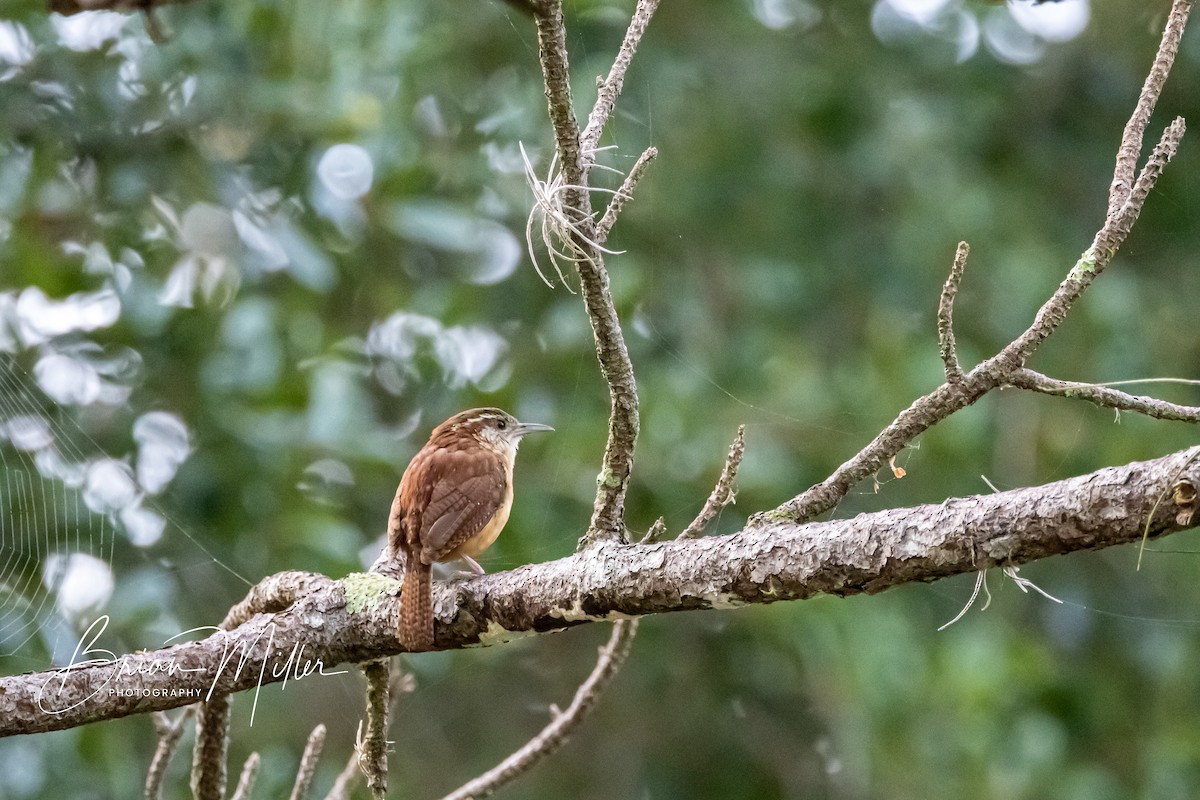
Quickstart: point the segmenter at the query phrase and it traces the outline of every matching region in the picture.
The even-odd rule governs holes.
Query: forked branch
[[[559,219],[569,221],[558,231],[573,258],[596,344],[598,359],[610,393],[609,433],[591,522],[579,545],[583,547],[603,540],[624,540],[624,503],[639,426],[638,401],[633,370],[609,286],[603,246],[619,214],[657,150],[649,147],[635,164],[611,200],[601,221],[595,224],[588,183],[600,135],[621,90],[626,71],[659,0],[639,0],[623,44],[606,79],[602,80],[587,128],[581,135],[572,105],[561,0],[549,0],[544,13],[536,17],[540,57],[561,178],[547,177],[561,182],[561,210],[554,209]],[[596,667],[577,691],[571,705],[521,748],[492,769],[447,796],[446,800],[486,797],[558,749],[581,722],[625,660],[637,629],[637,620],[615,622],[610,642],[602,649]],[[554,262],[553,243],[546,240]],[[541,209],[545,220],[549,209]]]
[[[565,29],[561,0],[549,0],[546,14],[536,17],[540,59],[563,185],[563,211],[572,223],[563,233],[569,239],[585,305],[593,331],[599,363],[610,393],[610,415],[608,437],[602,464],[592,518],[579,546],[583,547],[607,539],[624,540],[624,503],[640,424],[636,380],[610,289],[609,277],[597,239],[597,228],[587,182],[596,140],[618,94],[630,59],[657,2],[640,1],[624,45],[600,93],[587,136],[582,138],[572,105]]]
[[[1149,116],[1163,88],[1177,51],[1193,0],[1174,0],[1160,47],[1122,139],[1110,195],[1109,213],[1091,244],[1035,316],[1031,325],[998,353],[959,378],[949,311],[958,284],[959,262],[966,254],[961,245],[939,309],[939,340],[948,381],[913,403],[856,455],[841,465],[826,479],[768,513],[753,516],[752,525],[763,525],[774,519],[808,520],[834,507],[855,484],[878,471],[921,433],[997,388],[1013,381],[1028,359],[1057,328],[1085,290],[1106,267],[1129,234],[1151,189],[1176,151],[1185,129],[1183,118],[1176,118],[1166,129],[1137,178],[1133,178]]]
[[[642,37],[661,0],[638,0],[634,13],[617,56],[607,76],[600,80],[596,101],[581,139],[582,149],[588,158],[592,159],[604,128],[614,108],[618,97],[623,88],[624,79]]]
[[[1132,190],[1138,161],[1143,145],[1145,131],[1174,62],[1192,5],[1192,1],[1182,2],[1176,1],[1172,5],[1155,59],[1145,80],[1134,111],[1125,127],[1117,154],[1113,180],[1110,188],[1108,208],[1108,217],[1115,215],[1128,200]]]

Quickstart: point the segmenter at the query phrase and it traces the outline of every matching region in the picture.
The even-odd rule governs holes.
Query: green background
[[[206,0],[161,13],[170,41],[155,47],[135,15],[99,50],[67,49],[40,3],[7,2],[0,17],[20,25],[35,55],[0,76],[0,292],[37,286],[56,299],[104,285],[106,256],[127,266],[120,321],[85,338],[140,359],[126,404],[67,409],[95,453],[132,454],[131,424],[144,411],[170,411],[188,425],[192,453],[155,505],[171,520],[160,543],[139,549],[118,534],[111,557],[116,583],[104,645],[117,652],[154,648],[177,631],[217,622],[248,587],[215,559],[252,581],[287,568],[341,576],[372,560],[399,474],[433,425],[459,408],[494,404],[557,429],[522,448],[512,521],[482,563],[490,572],[569,555],[588,521],[609,406],[579,295],[540,282],[522,241],[531,195],[520,170],[519,141],[544,177],[551,142],[531,20],[501,2]],[[609,271],[640,387],[642,422],[626,522],[642,532],[661,514],[676,532],[701,508],[738,424],[748,427],[738,498],[716,525],[724,533],[823,478],[942,377],[933,315],[958,240],[973,246],[957,310],[960,358],[970,366],[1021,332],[1102,224],[1116,146],[1158,42],[1166,2],[1097,0],[1085,32],[1019,67],[982,48],[960,64],[953,44],[928,31],[880,41],[868,2],[773,3],[797,18],[780,30],[762,24],[764,2],[664,3],[645,38],[606,136],[604,163],[626,170],[648,144],[661,152],[612,235]],[[972,577],[858,597],[646,619],[626,669],[569,745],[502,795],[529,798],[1189,798],[1200,780],[1199,586],[1193,535],[1157,542],[1135,572],[1136,547],[1071,555],[1024,568],[1061,606],[991,573],[992,603],[939,633],[971,595]],[[609,630],[599,624],[500,647],[403,659],[419,687],[400,702],[392,731],[392,797],[438,797],[523,744],[585,676]],[[1121,254],[1030,365],[1062,379],[1199,378],[1196,322],[1200,148],[1189,133]],[[1041,483],[1194,444],[1188,427],[1010,390],[995,393],[926,434],[898,457],[908,476],[857,486],[835,516]],[[257,797],[286,795],[308,730],[321,721],[331,729],[316,785],[323,794],[350,753],[361,712],[361,677],[353,672],[263,688],[252,726],[249,695],[234,702],[232,770],[253,750],[264,757]],[[0,742],[0,798],[136,797],[155,742],[149,717]],[[398,311],[474,340],[487,328],[506,342],[496,366],[478,381],[464,380],[426,337],[403,359],[372,351],[369,335]],[[625,30],[629,2],[567,3],[577,115],[584,116]],[[365,147],[375,168],[371,191],[359,200],[330,203],[316,172],[322,153],[339,142]],[[1200,31],[1191,31],[1151,126],[1151,139],[1177,113],[1200,125]],[[220,254],[222,282],[187,309],[158,302],[167,280],[197,248]],[[37,637],[0,660],[5,675],[50,667],[48,643]],[[198,242],[173,231],[164,210],[217,221]],[[499,283],[476,282],[493,257],[519,248],[519,264]],[[186,797],[189,736],[169,772],[167,797]],[[230,226],[237,210],[271,243],[256,250]],[[1005,9],[969,1],[950,7],[982,22]],[[1195,404],[1195,387],[1163,385],[1145,391]],[[20,369],[32,371],[41,350],[19,347]],[[335,473],[308,470],[331,458]]]

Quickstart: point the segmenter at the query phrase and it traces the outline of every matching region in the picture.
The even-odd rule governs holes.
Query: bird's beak
[[[548,425],[536,423],[519,422],[516,429],[516,433],[520,436],[523,436],[531,432],[540,431],[553,431],[554,429]]]

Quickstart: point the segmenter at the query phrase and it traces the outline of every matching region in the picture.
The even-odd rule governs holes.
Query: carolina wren
[[[389,515],[388,534],[391,553],[404,555],[406,567],[403,581],[398,639],[411,651],[432,649],[434,638],[431,587],[431,564],[463,558],[477,575],[484,572],[474,559],[496,540],[508,519],[513,499],[513,467],[518,446],[523,436],[533,431],[554,430],[546,425],[521,422],[498,408],[481,408],[460,412],[436,427],[421,450],[413,457],[402,477]]]

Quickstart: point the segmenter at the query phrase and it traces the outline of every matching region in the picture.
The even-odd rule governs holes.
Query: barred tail
[[[408,651],[422,651],[432,649],[434,640],[431,592],[431,566],[422,562],[418,555],[410,551],[406,555],[406,568],[402,590],[398,638]]]

